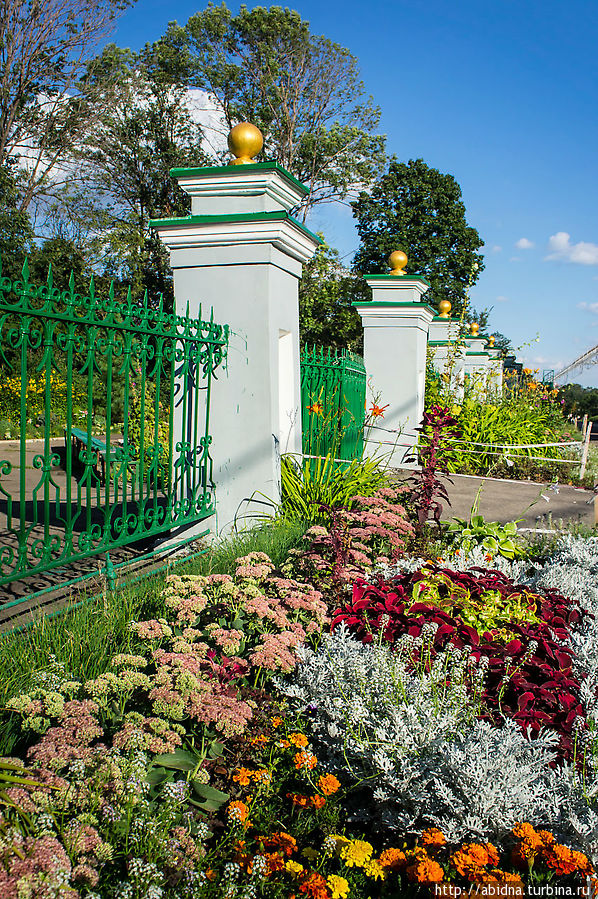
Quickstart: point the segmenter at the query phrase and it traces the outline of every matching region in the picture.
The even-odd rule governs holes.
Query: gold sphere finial
[[[264,142],[262,133],[256,126],[248,122],[241,122],[232,128],[228,137],[228,145],[231,152],[235,158],[231,161],[230,165],[249,164],[254,162],[253,157],[261,151]]]
[[[438,307],[439,311],[439,317],[446,319],[450,317],[450,313],[452,306],[451,302],[447,300],[441,300]]]
[[[492,348],[495,344],[495,337],[494,335],[490,335],[488,339],[488,346]]]
[[[391,253],[388,260],[391,270],[390,275],[401,276],[405,275],[404,269],[408,261],[407,255],[402,250],[396,250]]]
[[[475,337],[478,336],[479,332],[479,323],[478,323],[474,321],[470,325],[470,332],[471,336]]]

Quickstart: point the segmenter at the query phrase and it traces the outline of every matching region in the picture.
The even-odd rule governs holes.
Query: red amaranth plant
[[[482,700],[485,707],[484,717],[499,725],[504,717],[513,718],[527,733],[536,734],[542,727],[555,731],[560,737],[559,758],[570,760],[575,756],[574,729],[587,718],[581,700],[580,681],[572,672],[572,651],[569,645],[569,630],[586,615],[576,603],[551,590],[529,595],[535,603],[533,620],[510,621],[507,628],[501,627],[481,632],[464,619],[471,620],[467,608],[483,607],[485,597],[491,592],[496,596],[497,605],[508,606],[513,597],[526,592],[526,588],[515,584],[501,572],[479,569],[466,572],[457,572],[431,565],[416,572],[403,574],[388,581],[380,579],[374,584],[361,581],[355,584],[351,601],[334,613],[332,629],[344,622],[362,642],[370,642],[379,635],[392,646],[406,635],[417,639],[434,624],[436,629],[426,649],[432,656],[451,645],[460,649],[469,647],[474,659],[488,658],[487,672]],[[454,584],[454,602],[422,601],[421,581],[437,573]],[[460,596],[467,596],[468,607]]]
[[[446,488],[437,473],[447,473],[446,460],[448,449],[445,444],[446,439],[459,436],[458,424],[455,418],[450,415],[448,409],[438,405],[434,405],[424,413],[421,426],[417,429],[421,435],[418,450],[418,455],[421,468],[414,473],[410,479],[412,492],[410,496],[417,515],[416,532],[420,537],[430,517],[439,525],[443,510],[443,506],[439,498],[450,504]]]

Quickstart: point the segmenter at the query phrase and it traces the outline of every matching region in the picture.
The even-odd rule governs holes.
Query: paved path
[[[560,527],[562,523],[581,523],[592,528],[594,524],[593,492],[569,486],[559,485],[556,489],[544,484],[528,481],[513,481],[472,476],[451,475],[452,484],[445,481],[452,506],[446,507],[442,518],[449,519],[453,517],[468,518],[477,493],[481,486],[478,510],[487,520],[504,522],[521,519],[518,527],[544,528]]]

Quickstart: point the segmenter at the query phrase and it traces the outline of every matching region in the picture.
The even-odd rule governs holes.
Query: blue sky
[[[402,160],[421,157],[431,165],[454,175],[461,186],[469,223],[477,228],[485,242],[485,269],[471,295],[476,307],[492,306],[491,327],[509,335],[525,361],[542,370],[562,366],[598,342],[598,4],[593,0],[409,0],[357,2],[353,0],[303,0],[288,4],[310,22],[311,29],[347,47],[357,57],[366,87],[382,109],[381,131],[387,135],[387,150]],[[168,3],[140,0],[121,20],[113,37],[119,45],[137,48],[161,35],[170,19],[183,23],[204,5],[191,2]],[[313,216],[311,227],[320,230],[349,260],[358,243],[349,209],[327,207]],[[598,365],[572,379],[598,387]]]

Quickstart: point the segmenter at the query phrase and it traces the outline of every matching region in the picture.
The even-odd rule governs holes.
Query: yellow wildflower
[[[365,874],[375,880],[380,879],[385,880],[386,876],[386,872],[377,859],[371,859],[363,866]]]

